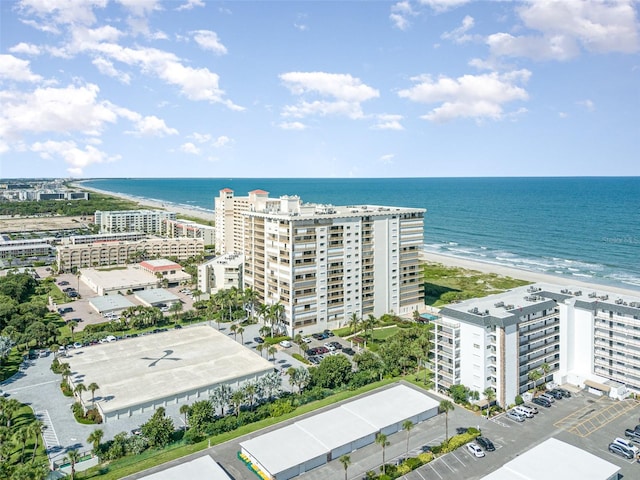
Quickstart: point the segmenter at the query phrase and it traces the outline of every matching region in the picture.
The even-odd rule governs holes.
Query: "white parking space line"
[[[49,449],[60,445],[59,441],[52,423],[51,419],[47,410],[43,410],[45,411],[36,412],[35,415],[39,420],[41,420],[46,427],[42,432],[43,440],[48,450]]]
[[[442,480],[443,478],[435,468],[433,465],[435,461],[435,460],[431,462],[428,465],[438,477]]]
[[[451,452],[451,455],[458,460],[465,468],[466,466],[466,464],[460,460],[460,458],[456,456],[454,452]]]
[[[9,390],[6,391],[10,393],[21,391],[22,390],[35,388],[40,386],[58,382],[60,380],[51,380],[53,381],[43,382],[38,384],[30,385],[24,387],[20,387]]]

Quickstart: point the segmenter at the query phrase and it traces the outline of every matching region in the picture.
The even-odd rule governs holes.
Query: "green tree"
[[[298,393],[301,393],[303,388],[309,383],[310,379],[310,374],[308,369],[304,367],[293,368],[295,367],[290,367],[287,372],[289,379],[289,383],[295,388],[297,385],[298,389]]]
[[[187,404],[182,404],[179,409],[179,413],[184,415],[184,420],[185,430],[187,429],[188,425],[188,419],[187,417],[190,411],[190,406]]]
[[[189,424],[191,429],[199,433],[204,433],[208,424],[212,423],[215,419],[213,402],[210,400],[202,400],[193,403],[189,411]]]
[[[353,375],[351,362],[343,355],[327,356],[317,367],[310,369],[311,377],[310,385],[332,389],[349,383]]]
[[[237,327],[236,333],[240,335],[241,337],[241,342],[243,345],[244,341],[243,338],[243,334],[245,330],[244,327],[240,326]]]
[[[176,323],[177,325],[179,313],[183,310],[183,305],[181,301],[177,301],[173,303],[172,303],[169,309],[169,310],[173,317],[175,325]]]
[[[537,369],[533,370],[528,373],[528,379],[532,382],[533,386],[532,389],[535,390],[537,383],[540,378],[542,378],[542,373]]]
[[[491,387],[487,387],[483,392],[483,394],[487,401],[487,418],[489,418],[491,408],[491,403],[495,400],[496,396],[494,389]]]
[[[414,423],[410,420],[405,420],[402,425],[403,431],[404,429],[407,433],[406,444],[406,452],[408,456],[409,446],[410,436],[410,432],[413,428],[414,427]]]
[[[99,450],[100,443],[104,435],[104,431],[101,429],[97,429],[92,431],[92,433],[88,436],[87,441],[91,443],[93,452],[96,455]]]
[[[268,355],[269,355],[273,358],[271,359],[275,359],[275,355],[277,352],[277,348],[274,346],[272,345],[268,347]]]
[[[245,395],[243,391],[239,389],[239,390],[234,391],[231,396],[230,402],[233,406],[236,417],[238,417],[240,412],[240,409],[245,400]]]
[[[35,460],[37,451],[39,444],[39,440],[42,433],[46,427],[43,422],[39,420],[35,420],[34,422],[30,423],[28,428],[30,436],[34,436],[34,445],[31,462],[33,463]]]
[[[214,407],[221,407],[221,415],[224,416],[224,409],[229,403],[231,399],[232,391],[231,387],[225,384],[219,384],[215,389],[211,395],[211,399]]]
[[[164,407],[159,407],[154,413],[152,417],[141,427],[142,434],[147,438],[151,447],[156,447],[161,448],[165,446],[169,443],[172,434],[174,430],[174,425],[172,419],[166,416],[166,413]]]
[[[21,451],[19,463],[24,463],[24,452],[25,451],[27,442],[30,436],[27,426],[23,426],[15,431],[14,437],[15,441],[22,446]]]
[[[356,313],[352,313],[350,317],[349,318],[349,327],[352,334],[355,334],[358,330],[358,328],[360,324],[360,320],[357,315]]]
[[[86,386],[82,383],[78,383],[75,387],[73,392],[77,394],[80,401],[81,403],[82,401],[82,393],[86,391],[88,391],[87,390]]]
[[[439,405],[439,410],[441,413],[445,413],[445,444],[449,442],[448,427],[448,412],[455,410],[455,406],[451,401],[447,400],[442,400]]]
[[[71,480],[74,480],[75,476],[75,467],[78,462],[80,458],[80,456],[78,450],[74,449],[68,451],[66,456],[65,457],[65,461],[67,461],[70,465],[70,476]]]
[[[388,440],[386,435],[380,432],[376,435],[375,439],[375,443],[381,446],[382,452],[382,466],[383,474],[386,475],[385,455],[386,447],[390,445],[390,443]]]
[[[87,388],[91,393],[92,397],[92,404],[95,405],[95,391],[99,389],[100,388],[95,382],[91,382]]]
[[[342,455],[339,459],[343,466],[344,470],[344,475],[345,480],[349,479],[348,478],[348,468],[351,463],[351,460],[349,455]]]

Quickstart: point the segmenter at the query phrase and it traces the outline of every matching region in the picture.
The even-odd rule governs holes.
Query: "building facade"
[[[71,244],[62,245],[58,247],[56,260],[59,272],[68,272],[74,269],[112,265],[122,265],[130,262],[132,258],[139,256],[140,252],[144,252],[144,256],[148,258],[161,258],[174,257],[180,260],[185,260],[191,257],[202,254],[204,250],[204,240],[196,238],[147,238],[137,241],[101,241],[93,243]]]
[[[164,220],[176,220],[176,213],[162,210],[132,210],[130,211],[96,211],[94,215],[94,220],[95,224],[100,226],[100,233],[139,232],[150,234],[161,234]]]
[[[199,224],[195,222],[187,220],[179,220],[165,219],[162,223],[162,235],[172,238],[180,237],[193,238],[203,238],[205,245],[213,245],[215,242],[215,228],[211,226]]]
[[[198,289],[203,293],[214,294],[221,290],[225,290],[234,287],[242,290],[243,284],[243,256],[240,254],[229,253],[210,260],[198,266]]]
[[[536,284],[500,294],[450,305],[441,310],[442,317],[434,322],[433,363],[437,388],[448,388],[452,385],[462,384],[474,391],[482,392],[489,387],[495,392],[497,402],[502,405],[512,404],[516,397],[543,383],[567,383],[582,387],[586,386],[614,396],[621,396],[630,391],[640,392],[640,300],[624,298],[617,294],[592,292],[585,296],[579,289],[570,290],[544,284]],[[535,371],[542,375],[538,379],[529,375]]]
[[[282,322],[288,335],[302,332],[307,333],[342,326],[354,313],[359,319],[371,314],[378,316],[386,313],[409,314],[423,304],[423,297],[419,253],[423,243],[424,209],[371,206],[337,207],[313,204],[302,204],[298,197],[281,197],[277,202],[265,196],[252,203],[249,209],[242,212],[243,222],[244,284],[257,292],[260,302],[268,305],[279,303],[285,307]]]

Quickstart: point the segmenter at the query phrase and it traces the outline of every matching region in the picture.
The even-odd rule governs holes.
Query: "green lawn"
[[[0,381],[3,381],[9,378],[15,374],[19,371],[19,366],[23,359],[23,355],[19,352],[17,348],[13,348],[7,358],[3,360],[0,366]]]
[[[24,446],[24,455],[23,453],[23,444],[16,444],[11,452],[9,463],[11,465],[16,465],[31,461],[33,456],[34,442],[34,437],[30,437]],[[31,408],[27,405],[23,405],[14,415],[12,421],[11,431],[15,432],[35,421],[35,417]],[[38,442],[38,448],[36,452],[36,456],[34,462],[37,464],[43,464],[49,462],[44,450],[42,437],[40,434]]]

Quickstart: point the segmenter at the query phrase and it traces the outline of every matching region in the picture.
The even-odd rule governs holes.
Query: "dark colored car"
[[[264,339],[260,337],[254,337],[254,341],[259,344],[260,344],[264,343]]]
[[[534,397],[531,401],[536,404],[540,406],[547,407],[547,408],[551,407],[551,402],[543,398],[539,397]]]
[[[491,451],[495,451],[495,447],[491,440],[485,437],[481,436],[477,437],[475,441],[486,451],[491,452]]]
[[[342,347],[342,352],[346,354],[351,356],[355,355],[356,352],[351,348],[349,347],[344,347],[343,349]]]
[[[563,388],[558,388],[554,390],[556,390],[566,398],[571,398],[571,392]]]
[[[182,329],[182,326],[179,324],[175,324],[174,329]]]
[[[547,392],[548,393],[553,396],[556,400],[559,400],[564,398],[564,396],[561,392],[556,389],[553,389]]]
[[[344,348],[343,347],[339,342],[335,341],[331,342],[330,341],[330,346],[331,345],[336,349],[340,350]]]
[[[324,339],[324,335],[320,333],[316,333],[312,334],[312,337],[317,340],[321,340]]]
[[[324,329],[325,338],[329,337],[333,337],[334,336],[333,332],[329,331],[331,330],[326,329],[325,331]]]

